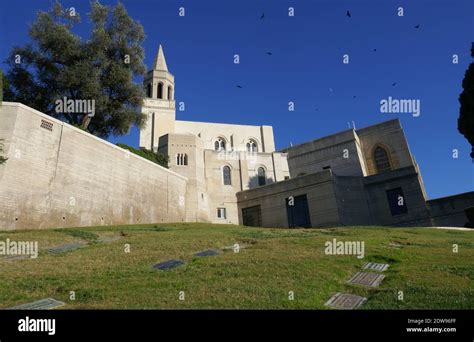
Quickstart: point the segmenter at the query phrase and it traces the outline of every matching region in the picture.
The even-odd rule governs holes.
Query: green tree
[[[120,2],[115,6],[105,6],[96,1],[91,1],[91,11],[88,15],[92,27],[89,39],[84,40],[73,32],[73,28],[80,23],[80,15],[56,2],[48,12],[40,11],[29,31],[31,42],[23,46],[13,48],[6,62],[9,67],[6,77],[9,85],[5,90],[5,101],[21,102],[45,113],[74,125],[83,127],[93,134],[105,138],[112,134],[117,135],[126,134],[134,123],[140,127],[144,124],[145,116],[135,109],[142,104],[144,93],[142,86],[133,82],[133,78],[145,74],[143,42],[145,35],[142,25],[130,18],[124,6]],[[57,112],[57,101],[65,98],[73,100],[95,100],[95,115],[91,119],[87,113],[73,113],[65,111]]]
[[[0,145],[0,165],[6,162],[7,158],[4,158],[1,154],[2,152],[3,154],[3,145],[1,142]]]
[[[471,62],[466,72],[462,84],[463,90],[459,97],[460,107],[460,115],[458,121],[458,129],[461,134],[466,138],[471,145],[471,152],[470,154],[471,158],[474,158],[474,62]],[[471,50],[471,55],[474,59],[474,43],[472,43]]]
[[[150,150],[148,150],[142,147],[139,149],[137,149],[122,143],[117,143],[116,145],[131,152],[151,161],[162,166],[166,168],[169,168],[168,164],[169,162],[169,156],[162,154],[158,152],[156,153]]]

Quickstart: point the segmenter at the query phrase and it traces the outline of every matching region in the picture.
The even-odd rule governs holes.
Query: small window
[[[226,148],[226,144],[224,139],[223,138],[219,138],[215,141],[214,146],[215,150],[218,151],[225,150]]]
[[[176,165],[188,165],[188,158],[187,154],[185,154],[179,153],[181,154],[177,154],[176,161]]]
[[[226,219],[226,208],[217,208],[217,217],[220,219]]]
[[[263,167],[259,167],[257,172],[258,174],[258,185],[261,186],[265,185],[266,184],[266,180],[265,169]]]
[[[386,172],[391,171],[391,167],[390,162],[387,151],[383,148],[379,146],[374,150],[374,158],[375,164],[377,171],[377,173],[382,173]]]
[[[284,180],[288,180],[291,178],[288,176],[284,176]]]
[[[389,190],[386,191],[386,193],[392,217],[393,216],[399,215],[407,213],[407,207],[404,195],[401,187]]]
[[[168,86],[168,100],[173,100],[173,94],[172,87],[170,86]]]
[[[325,166],[321,169],[326,170],[331,169],[331,166]]]
[[[147,96],[148,98],[152,98],[152,86],[153,85],[149,84],[147,86]]]
[[[258,152],[258,150],[257,143],[253,140],[249,140],[246,145],[247,151],[251,153]]]
[[[231,185],[231,170],[229,166],[225,166],[222,168],[223,178],[223,184],[226,185]]]
[[[157,98],[159,99],[163,99],[163,85],[162,83],[158,83],[157,94]]]

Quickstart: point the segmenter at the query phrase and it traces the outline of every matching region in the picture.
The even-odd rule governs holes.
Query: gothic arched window
[[[266,180],[265,169],[263,167],[259,167],[257,172],[258,176],[258,185],[261,186],[266,184]]]
[[[254,152],[258,152],[258,150],[257,143],[253,140],[249,140],[246,145],[247,151],[248,152],[252,153]]]
[[[231,185],[231,171],[230,167],[226,165],[222,168],[223,178],[223,184],[226,185]]]
[[[162,83],[158,83],[157,94],[157,98],[159,99],[163,99],[163,85]]]
[[[173,100],[173,94],[172,87],[170,86],[168,86],[168,100]]]
[[[374,150],[374,159],[377,172],[377,173],[381,173],[391,171],[391,167],[390,162],[387,151],[383,148],[383,147],[379,146]]]
[[[214,144],[214,148],[216,151],[225,150],[226,148],[226,143],[224,139],[220,138],[217,138]]]

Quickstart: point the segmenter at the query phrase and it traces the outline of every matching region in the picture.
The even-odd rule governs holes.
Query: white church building
[[[289,173],[286,153],[276,152],[272,126],[263,126],[241,125],[176,120],[176,109],[174,97],[175,86],[174,77],[168,69],[161,44],[151,69],[143,80],[147,96],[141,111],[147,116],[147,123],[140,133],[140,146],[169,156],[169,169],[188,178],[187,211],[189,221],[208,221],[218,223],[239,223],[236,192],[288,179]]]

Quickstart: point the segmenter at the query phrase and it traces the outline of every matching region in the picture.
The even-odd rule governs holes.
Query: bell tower
[[[158,147],[159,138],[163,135],[170,133],[174,133],[176,113],[175,109],[174,92],[175,88],[174,81],[174,77],[168,70],[162,47],[160,44],[153,66],[153,69],[148,71],[144,79],[144,84],[146,96],[144,100],[141,112],[147,116],[146,125],[140,131],[140,146],[150,150],[157,151]]]

